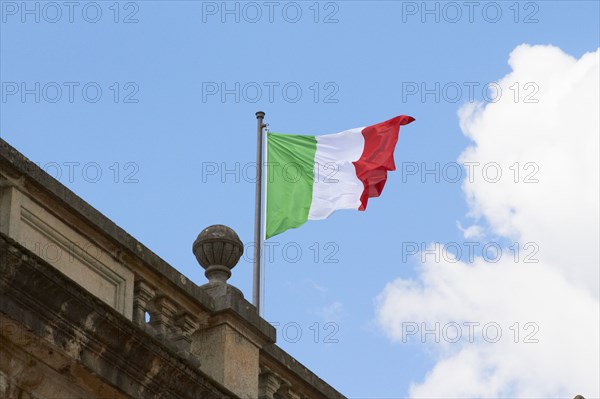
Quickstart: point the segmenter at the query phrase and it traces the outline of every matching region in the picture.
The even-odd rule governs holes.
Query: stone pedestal
[[[206,269],[205,274],[209,282],[199,288],[215,299],[215,312],[192,338],[191,350],[200,360],[202,370],[230,390],[243,398],[258,398],[259,366],[260,351],[262,347],[275,341],[275,329],[259,317],[255,307],[245,300],[241,291],[227,283],[231,270],[237,263],[243,252],[243,245],[235,232],[226,226],[216,225],[203,230],[193,244],[193,251],[201,266]]]

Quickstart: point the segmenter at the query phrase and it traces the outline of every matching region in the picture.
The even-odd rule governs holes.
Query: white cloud
[[[482,226],[476,225],[472,225],[466,228],[464,228],[460,222],[457,222],[457,228],[464,233],[463,234],[463,235],[465,239],[475,239],[480,238],[484,235],[484,231]]]
[[[379,324],[393,341],[401,342],[406,335],[406,322],[426,323],[431,328],[435,323],[496,322],[502,329],[503,336],[495,343],[485,342],[479,329],[475,342],[439,343],[427,347],[433,349],[437,362],[424,379],[411,386],[410,397],[572,397],[579,392],[586,397],[600,397],[599,264],[599,185],[600,83],[599,50],[576,59],[555,47],[520,45],[512,52],[508,61],[513,71],[499,81],[502,93],[499,102],[462,107],[459,113],[461,129],[475,143],[461,154],[460,162],[499,163],[503,174],[499,182],[491,183],[482,178],[481,168],[475,170],[473,182],[463,184],[472,217],[486,219],[488,232],[465,229],[464,234],[477,232],[487,236],[498,236],[520,243],[521,260],[516,263],[507,247],[498,262],[492,264],[477,256],[472,263],[454,262],[448,259],[436,263],[432,259],[419,265],[417,280],[399,279],[388,284],[378,299],[377,316]],[[534,256],[538,263],[523,263],[523,246],[532,242],[540,249]],[[534,336],[539,343],[524,343],[525,336],[533,330],[524,330],[525,322],[533,322],[539,329]],[[538,103],[525,103],[523,95],[534,92],[533,87],[540,90],[528,100],[538,99]],[[514,322],[520,322],[518,343],[514,342]],[[525,183],[524,179],[531,171],[539,182]],[[515,162],[519,163],[520,172],[516,183],[514,169]],[[518,86],[520,93],[519,102],[513,97]]]

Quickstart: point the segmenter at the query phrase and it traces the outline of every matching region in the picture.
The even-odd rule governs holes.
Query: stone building
[[[210,282],[197,286],[152,252],[5,142],[0,138],[0,398],[12,399],[45,398],[236,398],[343,399],[342,395],[275,344],[275,329],[261,317],[239,290],[226,283],[243,250],[236,233],[224,226],[212,226],[202,231],[192,247]]]

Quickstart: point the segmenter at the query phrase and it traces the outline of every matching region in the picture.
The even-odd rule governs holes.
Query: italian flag
[[[395,170],[393,153],[397,142],[400,126],[408,124],[414,121],[413,117],[401,115],[375,125],[347,130],[339,133],[317,136],[267,133],[266,212],[266,239],[292,228],[297,228],[309,220],[318,220],[327,218],[336,210],[345,209],[366,210],[368,198],[380,196],[387,179],[387,170]]]

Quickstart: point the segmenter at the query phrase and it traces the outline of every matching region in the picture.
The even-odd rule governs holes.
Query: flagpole
[[[262,206],[261,202],[262,196],[262,169],[263,129],[265,126],[263,122],[265,114],[263,111],[256,112],[257,124],[257,149],[256,164],[257,174],[255,196],[255,211],[254,246],[254,258],[253,281],[253,304],[261,316],[260,295],[261,261],[262,225]]]

